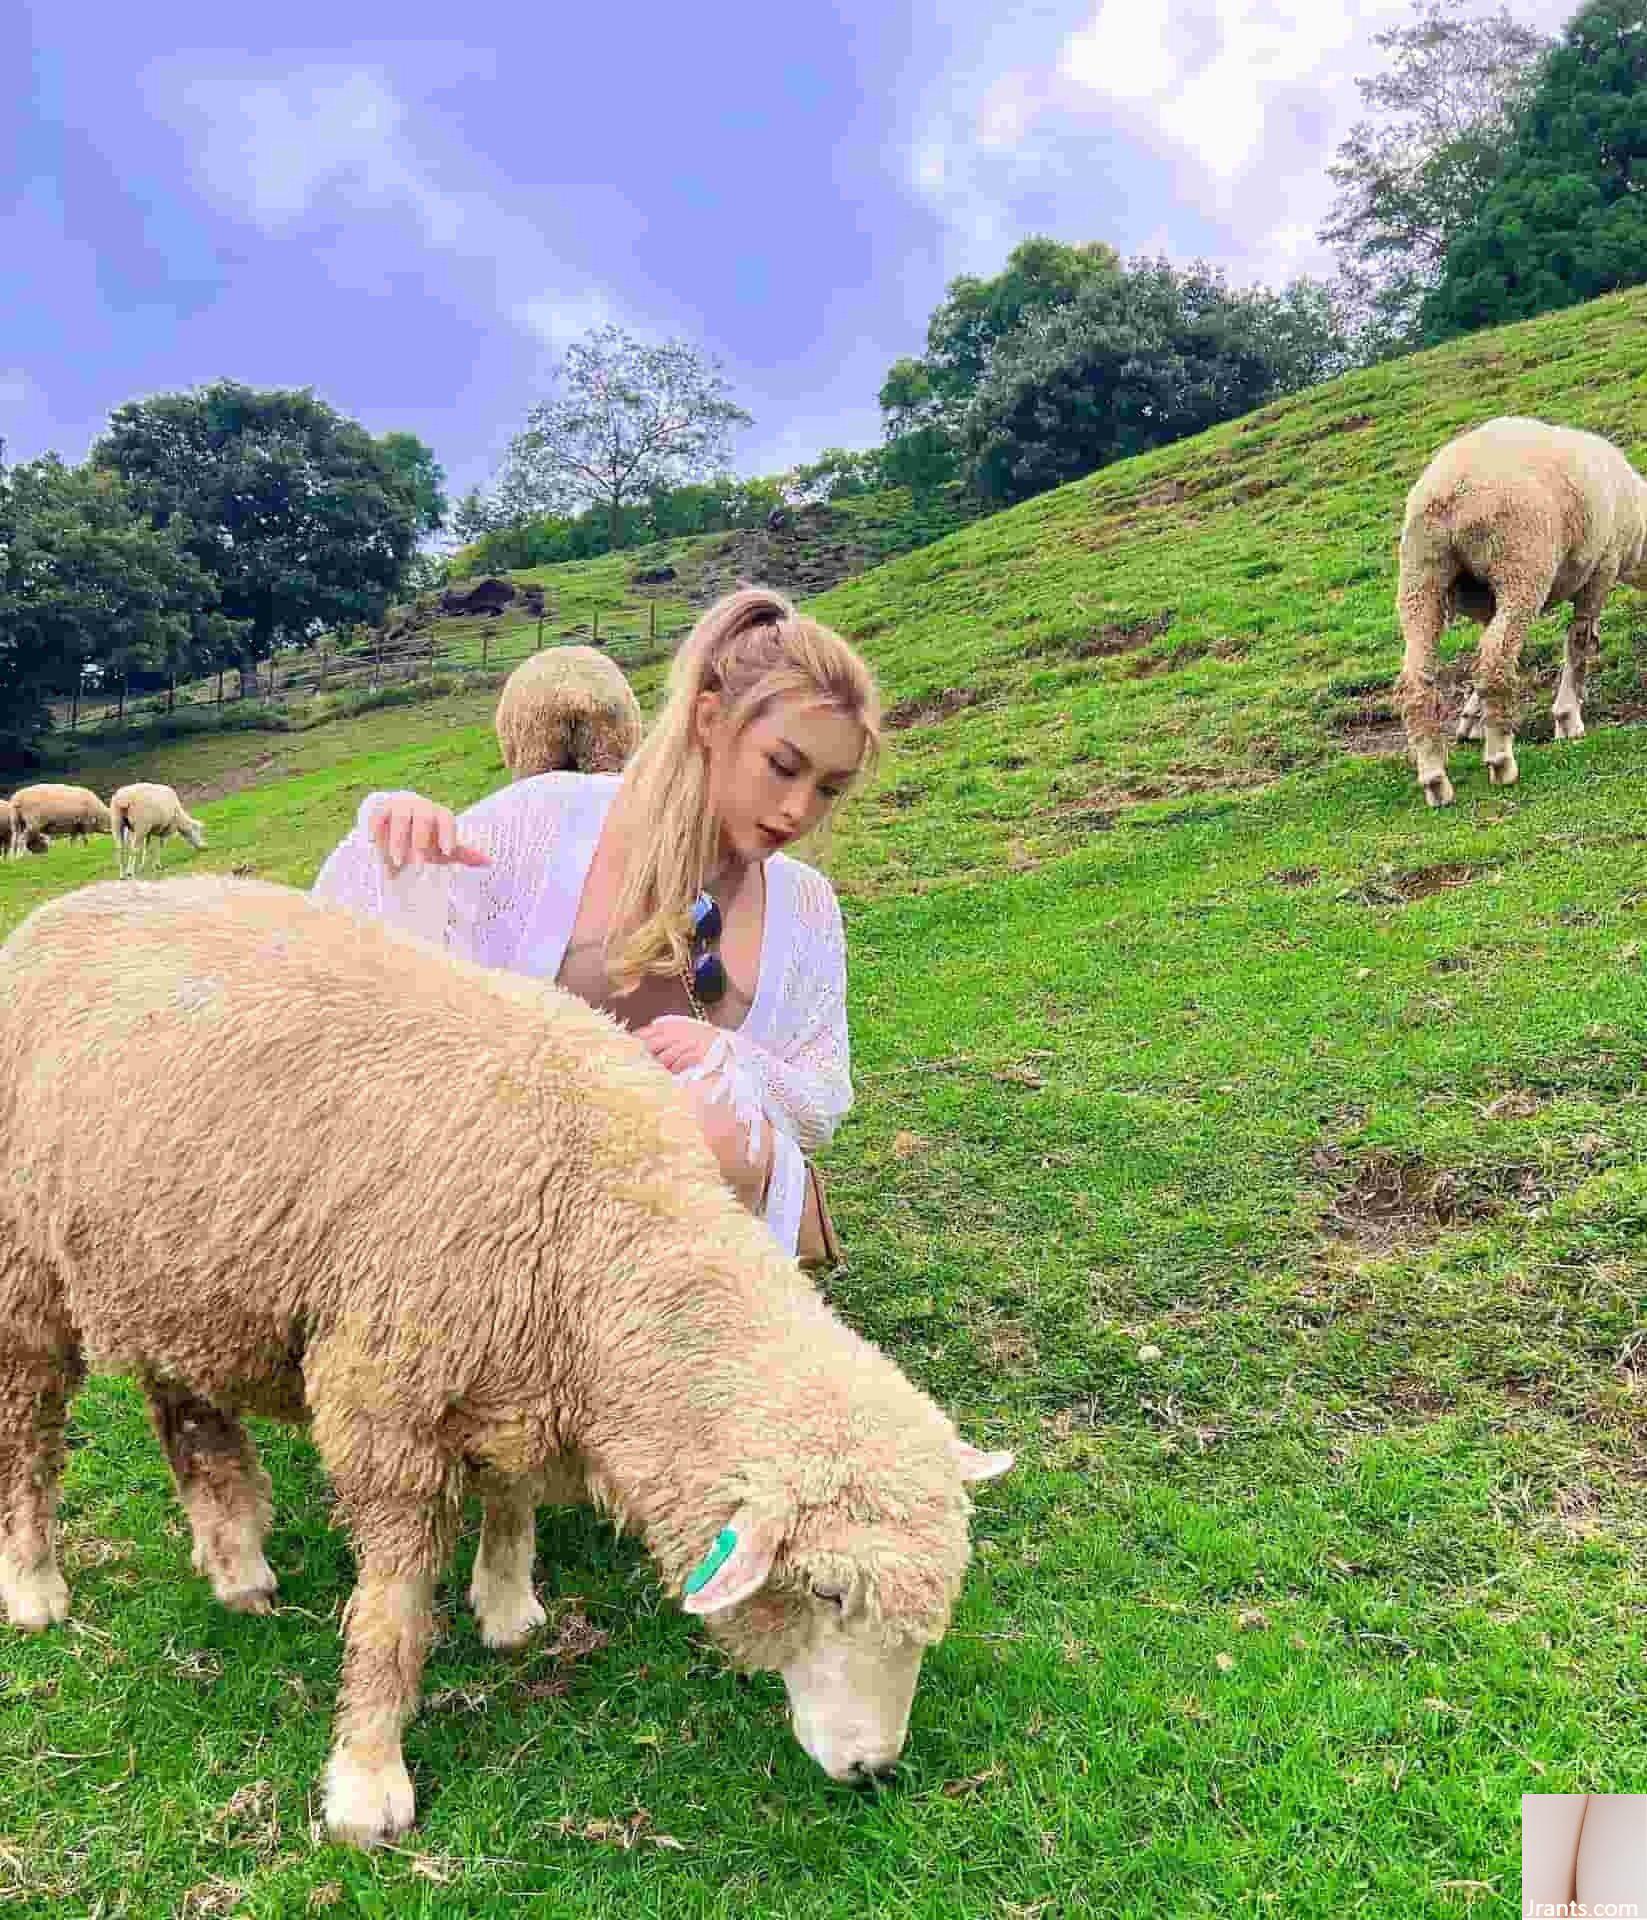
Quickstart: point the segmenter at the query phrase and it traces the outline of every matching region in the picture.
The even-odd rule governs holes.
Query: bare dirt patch
[[[178,791],[185,804],[214,801],[272,778],[283,758],[279,753],[269,751],[251,763],[230,769],[208,782],[180,787]]]
[[[1061,649],[1076,659],[1107,658],[1138,651],[1169,631],[1174,619],[1174,610],[1168,609],[1140,622],[1108,624],[1092,634],[1080,637]]]
[[[956,713],[983,703],[987,695],[981,689],[963,686],[947,688],[936,694],[923,696],[898,703],[885,715],[884,726],[889,730],[900,730],[913,726],[950,717]]]
[[[1465,1168],[1436,1168],[1419,1156],[1376,1151],[1351,1160],[1340,1147],[1316,1148],[1309,1160],[1314,1171],[1332,1174],[1340,1189],[1321,1217],[1321,1225],[1328,1238],[1352,1242],[1364,1251],[1374,1253],[1429,1243],[1447,1229],[1488,1220],[1513,1207],[1528,1209],[1546,1204],[1550,1196],[1537,1166],[1526,1164]]]
[[[1370,878],[1341,897],[1371,907],[1399,906],[1454,888],[1469,884],[1480,876],[1483,870],[1463,863],[1440,863],[1407,871],[1387,870]]]
[[[1267,874],[1266,878],[1276,885],[1290,889],[1298,889],[1307,887],[1315,883],[1320,877],[1320,870],[1317,866],[1277,870]]]

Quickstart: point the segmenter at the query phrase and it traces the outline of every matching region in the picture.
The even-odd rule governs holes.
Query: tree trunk
[[[81,687],[81,680],[78,673],[72,694],[70,729],[73,731],[77,729]]]
[[[238,662],[238,668],[240,679],[240,699],[257,699],[260,690],[259,669],[255,659]]]
[[[611,550],[618,551],[622,546],[622,511],[621,500],[615,494],[609,503],[609,539]]]
[[[123,673],[119,694],[117,716],[117,724],[123,724],[128,686],[127,676]]]
[[[169,676],[168,686],[167,713],[170,714],[174,711],[175,705],[176,677],[175,670]]]

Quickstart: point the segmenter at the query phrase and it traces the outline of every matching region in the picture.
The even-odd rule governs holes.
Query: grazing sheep
[[[149,841],[160,841],[175,831],[198,851],[206,845],[204,824],[188,814],[173,787],[157,783],[135,783],[121,787],[112,795],[109,805],[120,877],[133,877],[147,861]]]
[[[9,801],[0,800],[0,856],[10,859],[16,856],[21,850],[20,837],[15,832],[15,813]]]
[[[10,797],[14,816],[14,840],[19,831],[31,848],[43,837],[47,841],[66,835],[81,840],[91,833],[111,832],[112,826],[109,808],[94,792],[82,786],[45,783],[21,788]]]
[[[1558,739],[1581,738],[1584,688],[1604,601],[1617,581],[1647,588],[1647,483],[1613,445],[1596,434],[1505,416],[1457,437],[1439,451],[1408,495],[1401,541],[1398,605],[1406,652],[1395,690],[1421,787],[1431,807],[1452,801],[1435,675],[1437,644],[1449,619],[1458,612],[1484,623],[1474,689],[1458,719],[1458,739],[1484,738],[1484,759],[1494,785],[1512,784],[1519,775],[1513,749],[1518,658],[1530,621],[1570,599],[1573,610],[1553,712]]]
[[[643,724],[639,703],[621,669],[607,656],[593,647],[575,646],[542,649],[515,668],[504,685],[496,711],[495,726],[501,756],[514,781],[556,769],[601,773],[619,773],[641,739]]]
[[[664,1580],[740,1664],[782,1671],[799,1742],[835,1778],[882,1770],[900,1751],[924,1647],[943,1635],[969,1557],[967,1483],[1004,1471],[1012,1456],[979,1454],[886,1357],[839,1322],[724,1182],[689,1105],[635,1035],[558,988],[465,962],[294,890],[222,875],[93,885],[37,908],[0,948],[0,1600],[14,1627],[41,1629],[67,1614],[53,1536],[67,1401],[88,1368],[138,1374],[194,1534],[194,1562],[229,1608],[265,1612],[277,1583],[262,1554],[270,1491],[240,1416],[309,1420],[360,1570],[344,1619],[345,1658],[323,1806],[333,1835],[366,1846],[404,1832],[415,1816],[400,1734],[416,1705],[437,1578],[451,1550],[467,1474],[475,1475],[485,1509],[470,1597],[488,1645],[514,1646],[546,1618],[531,1583],[535,1502],[585,1494],[644,1539]]]

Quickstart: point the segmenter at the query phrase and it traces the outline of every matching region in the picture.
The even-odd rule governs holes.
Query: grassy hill
[[[1647,294],[1630,294],[1354,376],[968,528],[808,604],[865,646],[891,706],[885,768],[822,852],[848,917],[856,1106],[827,1157],[851,1265],[832,1283],[836,1305],[954,1411],[974,1440],[1018,1449],[1015,1473],[978,1494],[977,1558],[952,1635],[926,1664],[901,1781],[870,1799],[827,1787],[787,1736],[777,1681],[731,1682],[651,1587],[640,1556],[581,1514],[539,1523],[549,1636],[523,1655],[487,1656],[461,1603],[472,1534],[443,1590],[449,1619],[408,1744],[422,1820],[402,1851],[365,1862],[314,1844],[308,1793],[324,1754],[349,1570],[306,1442],[270,1434],[284,1610],[268,1622],[220,1617],[195,1579],[160,1460],[127,1387],[97,1384],[79,1400],[64,1525],[77,1624],[38,1643],[0,1638],[0,1891],[25,1911],[507,1914],[533,1894],[577,1914],[1429,1916],[1517,1912],[1521,1793],[1640,1789],[1647,1550],[1647,1106],[1643,600],[1622,590],[1609,606],[1584,742],[1548,745],[1559,622],[1535,629],[1521,784],[1492,790],[1471,747],[1454,755],[1455,808],[1426,810],[1392,723],[1394,546],[1405,489],[1450,434],[1504,410],[1600,429],[1647,455]],[[141,767],[205,798],[212,848],[191,860],[305,883],[371,787],[412,784],[462,804],[501,782],[487,699],[384,711],[289,737],[174,744]],[[107,845],[0,869],[0,928],[47,895],[113,870]],[[650,709],[663,668],[636,675]]]

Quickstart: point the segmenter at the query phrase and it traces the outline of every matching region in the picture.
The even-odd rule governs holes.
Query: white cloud
[[[585,328],[626,317],[613,288],[578,278],[575,263],[558,258],[539,221],[507,205],[496,183],[474,179],[476,164],[466,156],[436,157],[431,130],[379,70],[360,65],[316,65],[249,80],[244,66],[221,70],[177,61],[159,63],[143,76],[152,106],[196,135],[191,162],[200,189],[223,209],[272,233],[289,230],[316,215],[344,213],[353,228],[401,219],[414,227],[417,248],[448,257],[442,273],[461,260],[483,273],[508,321],[543,348],[558,350]],[[374,232],[374,247],[361,248],[348,233],[319,243],[332,270],[373,285],[384,286],[382,234]]]
[[[1070,240],[1105,238],[1125,253],[1157,250],[1162,232],[1210,223],[1229,237],[1223,249],[1206,249],[1239,279],[1330,273],[1331,256],[1313,239],[1332,201],[1326,165],[1364,107],[1354,81],[1379,70],[1383,57],[1372,35],[1411,16],[1411,0],[1089,0],[1088,17],[1054,43],[1017,46],[1017,64],[1003,64],[991,43],[934,80],[906,147],[907,178],[943,224],[945,272],[994,272],[1024,233],[1044,230]],[[1548,33],[1560,29],[1572,0],[1510,0],[1515,18]],[[1120,170],[1157,182],[1164,168],[1171,187],[1132,193]],[[1093,217],[1097,185],[1116,209]]]

